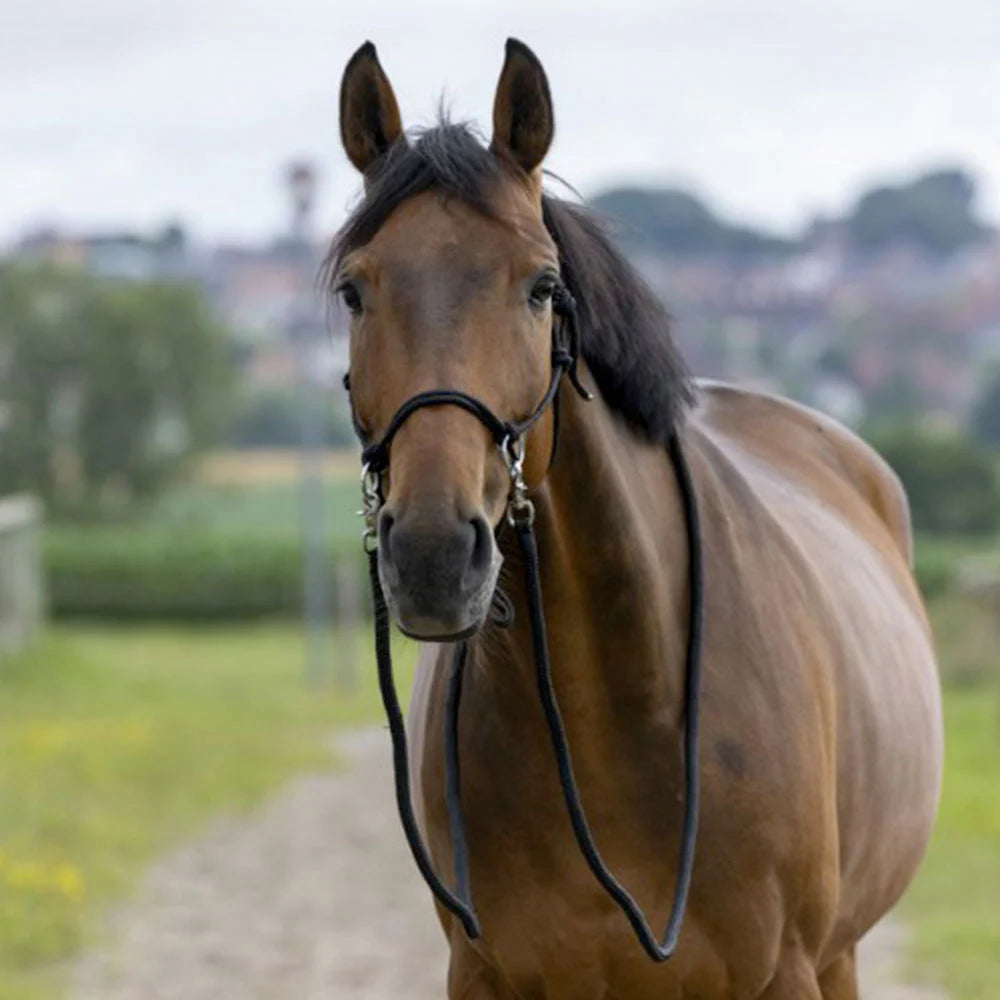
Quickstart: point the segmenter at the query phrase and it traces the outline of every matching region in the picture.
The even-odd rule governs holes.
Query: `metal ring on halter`
[[[362,508],[358,513],[364,520],[365,526],[362,535],[363,549],[369,553],[374,552],[378,545],[377,530],[377,519],[382,505],[381,488],[381,474],[372,470],[369,463],[365,463],[362,468],[361,476]]]
[[[513,527],[533,525],[535,516],[535,508],[533,503],[530,499],[522,498],[517,502],[512,500],[508,505],[506,516],[507,523]]]
[[[534,504],[527,497],[527,488],[523,474],[523,467],[525,456],[525,448],[522,436],[507,435],[500,446],[511,480],[511,486],[505,516],[508,523],[513,527],[533,524],[535,513]]]
[[[507,434],[499,446],[512,481],[516,481],[521,476],[525,453],[524,442],[522,437],[518,435]]]

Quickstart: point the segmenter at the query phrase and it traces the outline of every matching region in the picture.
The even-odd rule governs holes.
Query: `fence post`
[[[361,618],[361,574],[357,558],[341,556],[335,564],[336,622],[337,646],[335,670],[335,683],[340,691],[351,694],[356,690],[358,681],[358,635]]]
[[[0,654],[17,651],[25,647],[37,633],[43,617],[44,595],[41,549],[41,507],[36,499],[26,494],[0,499]]]

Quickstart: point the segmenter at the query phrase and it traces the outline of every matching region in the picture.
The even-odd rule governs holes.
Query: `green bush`
[[[908,425],[873,429],[866,437],[899,475],[908,495],[914,530],[938,534],[989,534],[1000,529],[1000,494],[994,460],[990,452],[969,439],[953,432],[939,432]]]
[[[994,364],[985,372],[982,384],[970,415],[970,430],[975,437],[986,446],[995,449],[1000,448],[1000,364]]]
[[[956,559],[954,553],[944,548],[924,545],[918,540],[915,555],[915,573],[920,590],[925,598],[932,598],[946,593],[950,590],[954,580],[956,569]]]
[[[302,544],[293,534],[271,534],[254,530],[221,532],[214,529],[170,530],[161,526],[123,526],[103,528],[56,525],[48,530],[45,545],[48,593],[52,614],[59,618],[87,617],[114,620],[210,620],[243,619],[297,614],[302,608]],[[360,588],[364,586],[361,547],[354,541],[349,547],[331,545],[328,554],[331,611],[336,605],[334,563],[346,559],[356,564]]]

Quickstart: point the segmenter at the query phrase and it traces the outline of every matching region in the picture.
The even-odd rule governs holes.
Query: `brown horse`
[[[532,414],[552,381],[553,293],[563,284],[576,300],[581,380],[596,391],[591,403],[564,387],[525,435],[525,474],[534,506],[551,662],[582,795],[600,852],[658,927],[666,921],[675,885],[684,799],[684,665],[691,597],[682,498],[666,446],[676,436],[688,457],[703,527],[704,633],[701,691],[701,820],[692,888],[679,945],[672,961],[651,962],[581,857],[574,840],[536,691],[520,553],[502,522],[509,498],[509,470],[484,421],[462,405],[430,405],[411,413],[392,438],[378,523],[378,570],[392,616],[404,631],[424,641],[410,713],[416,806],[437,872],[450,872],[453,845],[445,803],[444,704],[455,639],[469,636],[459,739],[471,885],[483,930],[473,941],[450,911],[438,909],[451,952],[447,994],[454,1000],[661,1000],[672,999],[842,1000],[856,997],[855,944],[903,892],[924,851],[937,807],[942,748],[938,679],[928,626],[913,576],[907,502],[895,476],[869,448],[838,423],[792,402],[723,385],[691,383],[676,352],[660,305],[585,210],[542,192],[541,164],[554,134],[552,105],[543,68],[525,45],[511,41],[499,81],[488,148],[466,127],[444,122],[407,141],[390,84],[368,43],[348,63],[341,90],[341,133],[348,156],[365,177],[365,196],[331,250],[330,267],[351,316],[351,397],[362,438],[378,441],[405,400],[434,389],[467,392],[506,421]],[[510,628],[500,628],[488,615],[499,579],[518,612]]]

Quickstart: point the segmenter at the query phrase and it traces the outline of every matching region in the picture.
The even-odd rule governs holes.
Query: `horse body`
[[[365,179],[365,196],[332,247],[329,272],[351,315],[350,386],[354,422],[366,446],[366,514],[380,610],[424,643],[411,709],[413,793],[435,867],[447,880],[453,861],[445,803],[444,718],[446,681],[456,640],[468,641],[458,739],[472,891],[482,933],[471,940],[449,910],[438,912],[451,946],[448,997],[461,1000],[854,1000],[854,944],[900,895],[923,853],[934,816],[941,773],[941,724],[938,685],[929,632],[912,574],[907,506],[896,478],[871,450],[838,424],[790,402],[713,384],[693,389],[672,339],[663,307],[585,209],[545,194],[541,167],[555,128],[545,71],[530,50],[511,39],[497,89],[489,147],[465,127],[444,122],[408,143],[391,86],[370,43],[361,47],[344,70],[340,122],[345,151]],[[653,963],[587,866],[573,837],[536,686],[521,553],[501,524],[532,497],[553,675],[586,811],[601,854],[659,929],[666,922],[677,874],[684,796],[684,665],[691,603],[685,510],[667,448],[690,467],[700,511],[704,609],[701,703],[700,827],[691,893],[678,947],[668,962]],[[498,576],[519,612],[509,630],[487,622]],[[597,397],[588,402],[575,379],[578,366]]]
[[[702,814],[694,885],[680,950],[671,962],[656,966],[643,954],[623,917],[599,890],[573,841],[534,687],[525,615],[508,631],[489,630],[473,644],[461,716],[462,790],[470,840],[473,889],[484,927],[483,942],[469,943],[452,917],[441,914],[452,948],[450,996],[489,999],[725,997],[852,997],[854,943],[897,899],[920,859],[933,821],[940,777],[941,729],[936,669],[924,615],[908,564],[909,538],[905,500],[892,473],[863,443],[823,416],[778,399],[711,384],[702,388],[684,433],[702,512],[707,589],[702,712]],[[592,826],[602,853],[659,926],[665,920],[676,872],[682,792],[680,705],[687,605],[686,547],[673,473],[662,449],[642,442],[609,409],[565,398],[564,448],[537,497],[544,592],[556,681]],[[410,714],[425,827],[439,871],[448,871],[452,850],[443,803],[443,690],[452,648],[429,646],[422,656]],[[516,564],[505,573],[517,607],[525,607]]]

